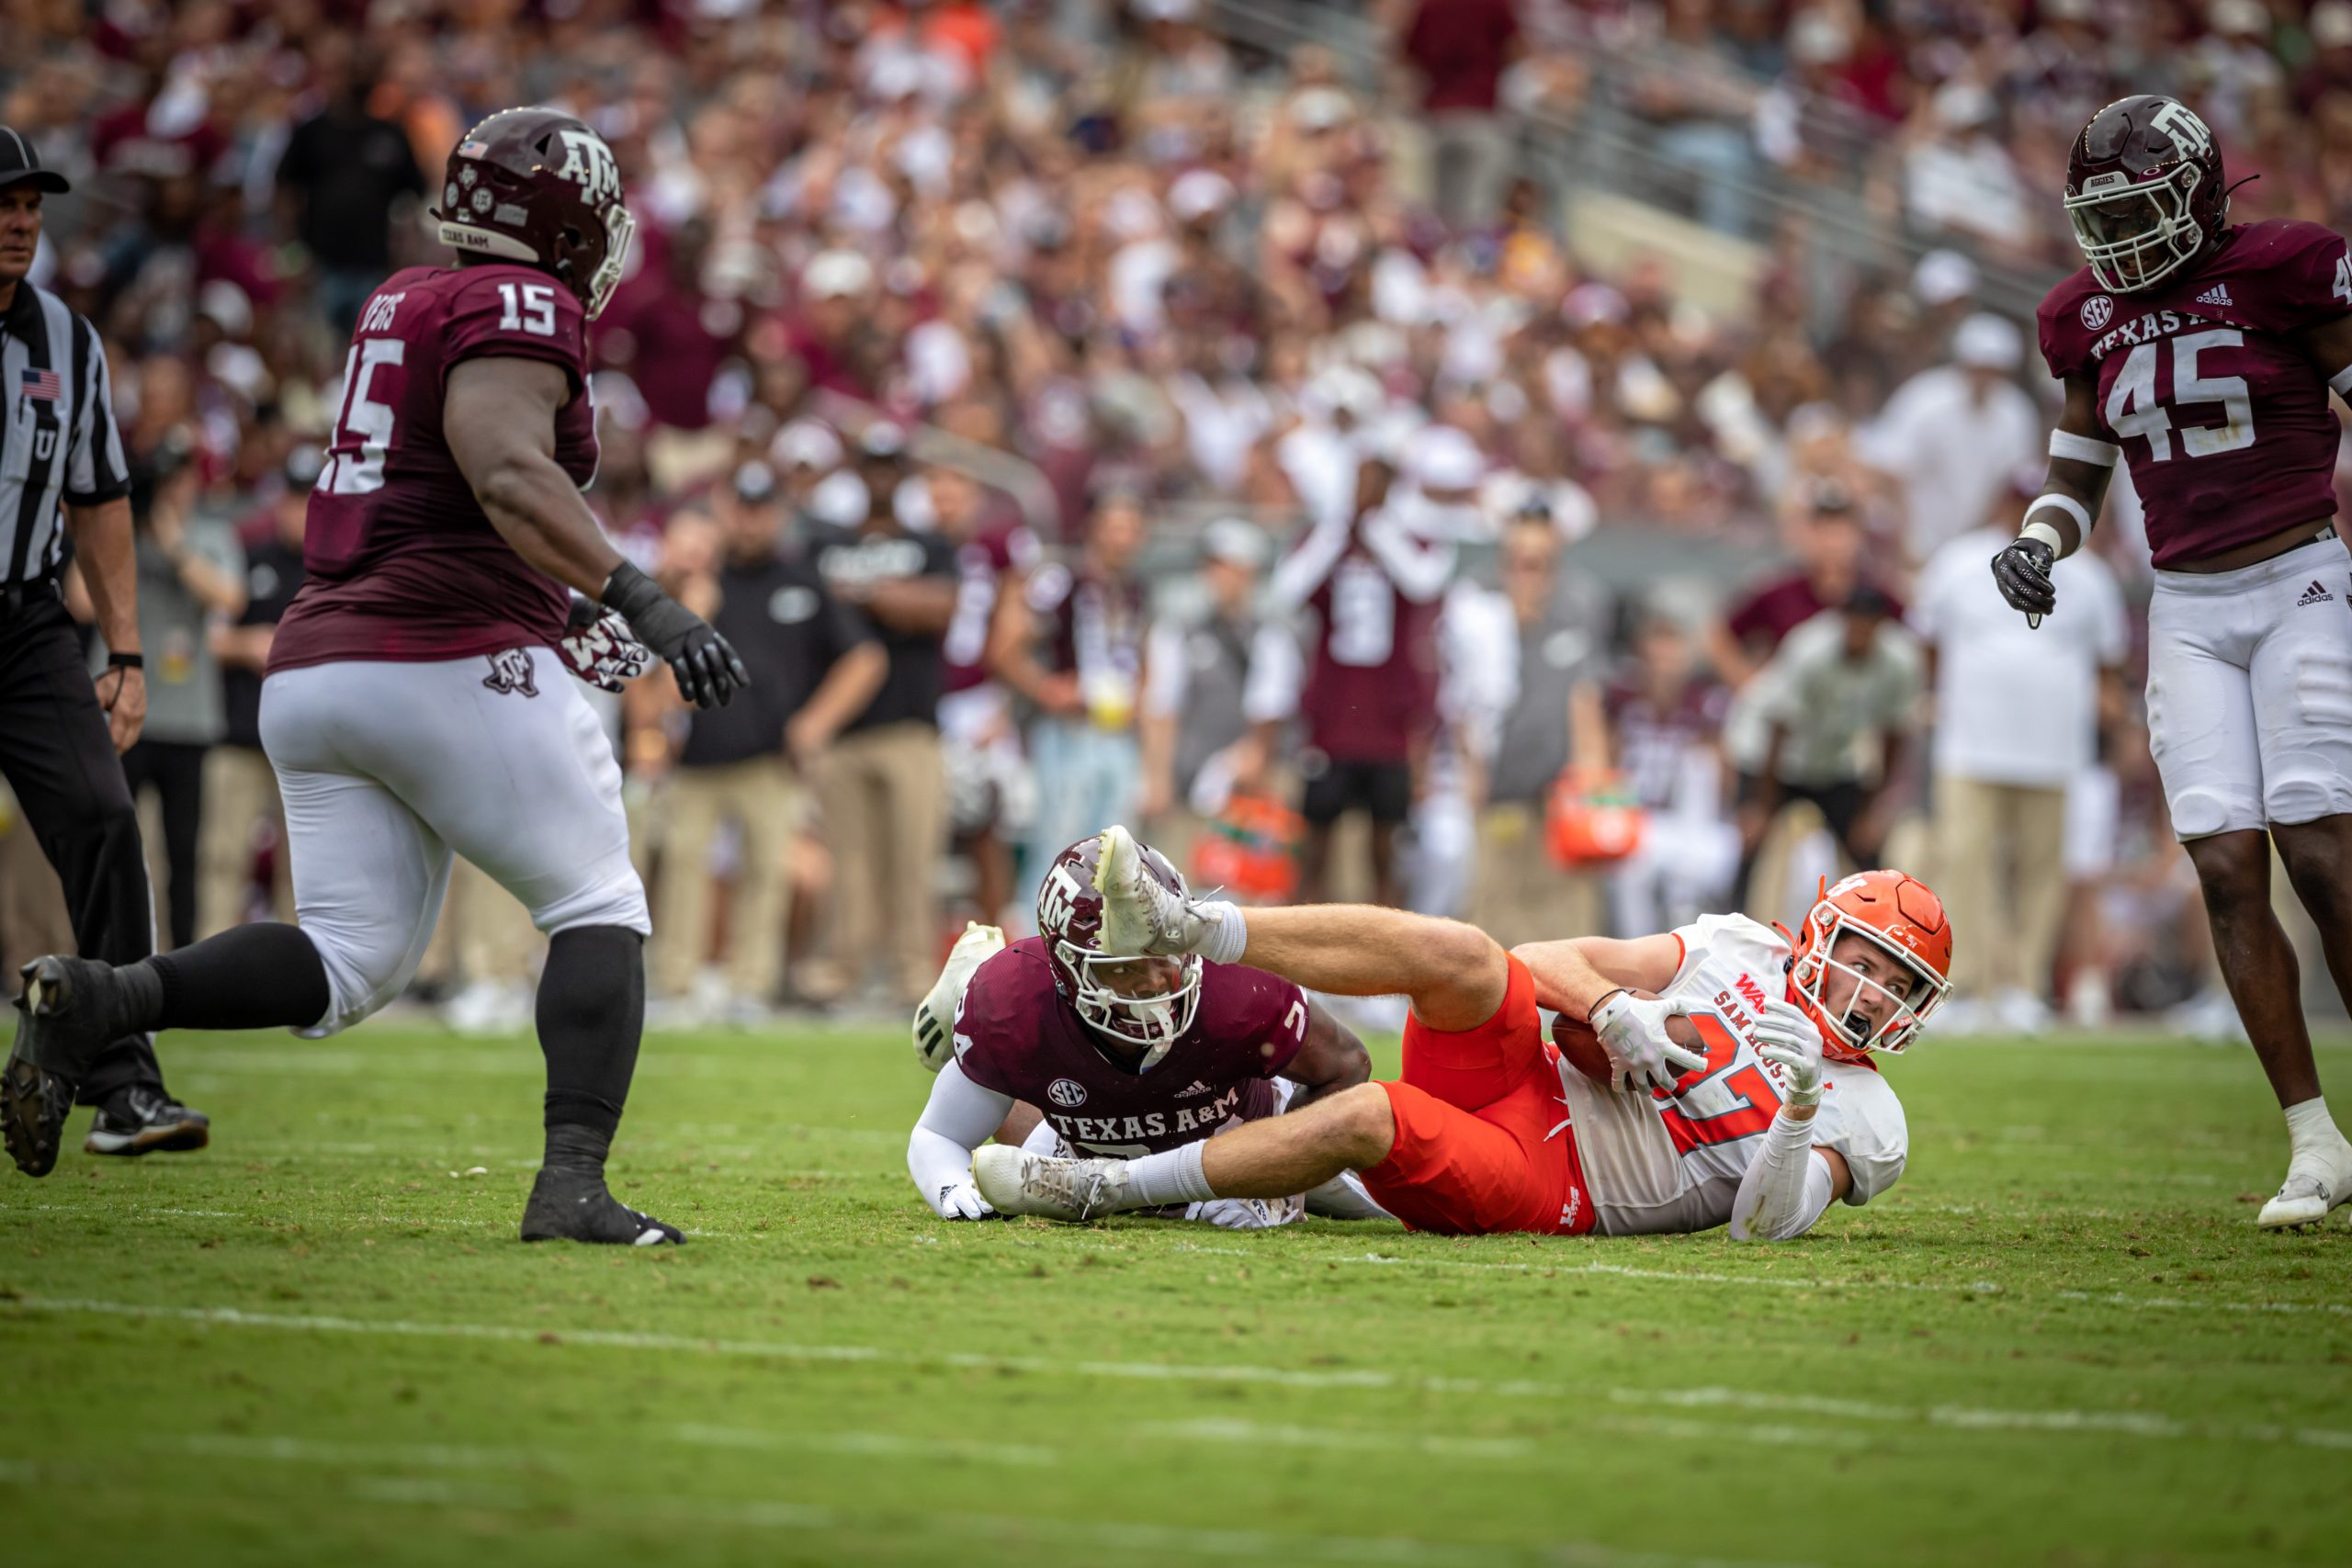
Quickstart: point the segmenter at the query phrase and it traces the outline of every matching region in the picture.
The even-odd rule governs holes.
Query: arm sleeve
[[[1349,521],[1343,516],[1332,516],[1316,525],[1307,536],[1275,566],[1269,581],[1269,602],[1276,615],[1291,615],[1302,608],[1325,582],[1345,551],[1350,538]]]
[[[1385,512],[1369,519],[1363,529],[1363,541],[1402,597],[1413,603],[1426,604],[1438,601],[1453,579],[1457,550],[1451,540],[1427,540],[1415,537],[1396,519]]]
[[[1816,1222],[1831,1202],[1833,1184],[1827,1162],[1814,1152],[1811,1123],[1790,1117],[1785,1111],[1776,1116],[1761,1147],[1749,1164],[1736,1196],[1728,1231],[1735,1241],[1780,1241],[1800,1236]]]
[[[473,357],[537,359],[565,369],[576,392],[584,385],[585,317],[582,307],[568,288],[548,276],[508,267],[473,268],[449,299],[444,329],[440,372],[445,384],[447,372],[460,362]]]
[[[104,347],[87,321],[77,314],[73,317],[73,351],[70,362],[78,377],[73,394],[75,415],[63,500],[74,506],[95,506],[130,493],[130,480],[120,436],[112,407],[110,379]]]
[[[908,1155],[909,1174],[933,1213],[944,1216],[942,1195],[970,1180],[971,1154],[996,1131],[1013,1104],[1012,1097],[982,1088],[967,1078],[953,1060],[941,1068],[925,1108],[910,1135]]]

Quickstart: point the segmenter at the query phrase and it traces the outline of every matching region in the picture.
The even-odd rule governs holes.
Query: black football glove
[[[2051,575],[2055,553],[2041,540],[2020,537],[2013,541],[1993,558],[1992,569],[1998,589],[2008,605],[2026,615],[2033,626],[2054,609],[2055,595]]]
[[[625,562],[613,572],[601,595],[602,604],[621,615],[637,639],[671,665],[683,694],[699,708],[726,705],[737,690],[750,685],[749,673],[729,643],[703,619],[675,601],[639,569]]]

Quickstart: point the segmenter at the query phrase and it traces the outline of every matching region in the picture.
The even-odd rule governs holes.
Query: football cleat
[[[2257,1217],[2257,1227],[2267,1230],[2295,1228],[2320,1224],[2333,1209],[2352,1202],[2352,1149],[2342,1151],[2346,1156],[2331,1166],[2320,1159],[2293,1160],[2288,1177],[2276,1195],[2264,1204]]]
[[[612,1196],[601,1176],[582,1171],[543,1167],[536,1179],[520,1227],[520,1238],[526,1243],[553,1240],[635,1247],[684,1244],[685,1237],[676,1228],[622,1204]]]
[[[1001,928],[972,921],[956,940],[936,981],[913,1010],[912,1044],[919,1061],[926,1070],[936,1074],[953,1056],[953,1023],[972,975],[989,957],[1007,947],[1007,941]]]
[[[1114,825],[1102,829],[1091,883],[1103,902],[1099,946],[1103,953],[1124,955],[1165,955],[1193,953],[1209,923],[1178,881],[1174,886],[1150,874],[1142,848],[1125,826]]]
[[[104,963],[52,954],[23,965],[17,1034],[5,1071],[0,1071],[0,1131],[12,1159],[26,1175],[40,1178],[53,1168],[78,1087],[89,1066],[116,1033],[109,1018],[114,970]]]
[[[990,1144],[974,1152],[973,1179],[982,1197],[1001,1214],[1030,1215],[1080,1223],[1121,1209],[1128,1182],[1126,1162],[1110,1158],[1061,1158],[1031,1154],[1016,1146]]]
[[[96,1155],[135,1156],[157,1151],[183,1152],[202,1149],[209,1142],[209,1118],[175,1100],[159,1088],[141,1085],[130,1088],[108,1098],[95,1115],[84,1145],[85,1152]]]

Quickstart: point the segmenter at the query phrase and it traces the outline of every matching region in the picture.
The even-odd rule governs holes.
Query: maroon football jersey
[[[1400,592],[1388,574],[1361,543],[1352,542],[1306,603],[1317,617],[1315,641],[1300,704],[1307,744],[1338,762],[1397,762],[1408,760],[1419,741],[1433,728],[1436,721],[1438,603],[1418,603]]]
[[[1038,569],[1029,581],[1028,601],[1039,622],[1044,644],[1042,661],[1050,671],[1076,673],[1082,683],[1101,680],[1123,683],[1131,693],[1141,682],[1146,599],[1141,585],[1133,579],[1103,577],[1081,563],[1075,570],[1054,562]]]
[[[975,970],[955,1018],[954,1044],[961,1068],[974,1083],[1037,1106],[1065,1140],[1081,1154],[1128,1157],[1171,1149],[1209,1135],[1227,1122],[1274,1115],[1281,1101],[1272,1083],[1305,1044],[1309,1008],[1297,985],[1255,968],[1203,962],[1200,1002],[1192,1025],[1148,1072],[1139,1074],[1116,1064],[1056,988],[1043,941],[1033,937],[1015,942]]]
[[[574,395],[557,415],[554,457],[570,479],[584,488],[594,477],[597,457],[593,407],[586,392],[585,312],[570,289],[543,272],[512,264],[461,268],[406,268],[379,287],[360,314],[324,468],[308,503],[305,543],[306,581],[280,625],[268,657],[270,671],[338,660],[423,661],[461,659],[523,646],[554,646],[563,635],[569,592],[526,563],[493,529],[448,448],[443,431],[444,388],[451,367],[474,356],[548,360],[568,372]]]
[[[1022,523],[988,528],[961,545],[957,551],[959,583],[954,614],[943,642],[944,667],[944,690],[949,694],[969,690],[985,682],[989,677],[983,662],[988,636],[1006,573],[1030,570],[1039,558],[1039,547],[1035,533]]]
[[[2207,558],[2304,523],[2322,524],[2337,509],[2332,481],[2339,434],[2329,406],[2327,378],[2343,367],[2316,367],[2296,346],[2295,333],[2352,313],[2352,269],[2344,238],[2320,225],[2282,219],[2233,228],[2204,261],[2141,292],[2111,295],[2085,268],[2051,291],[2038,313],[2041,348],[2053,376],[2096,375],[2100,425],[2106,437],[2120,444],[2143,503],[2155,567],[2162,569]]]

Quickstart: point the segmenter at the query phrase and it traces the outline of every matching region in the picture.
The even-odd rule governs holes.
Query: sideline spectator
[[[1099,498],[1078,559],[1071,567],[1048,562],[1030,576],[1024,594],[1003,599],[990,639],[989,666],[1000,680],[1035,713],[1027,739],[1037,787],[1036,808],[1012,919],[1033,921],[1036,892],[1055,856],[1067,845],[1135,814],[1142,782],[1136,714],[1145,671],[1145,594],[1135,570],[1148,532],[1139,497],[1114,489]]]
[[[1860,587],[1870,587],[1888,603],[1889,614],[1899,618],[1903,608],[1884,588],[1869,578],[1862,566],[1868,542],[1852,492],[1836,480],[1823,480],[1811,487],[1792,522],[1790,539],[1797,557],[1796,570],[1769,578],[1747,592],[1709,632],[1709,653],[1717,671],[1736,691],[1746,687],[1792,630],[1828,609],[1847,604]]]
[[[1913,624],[1927,645],[1938,715],[1932,747],[1936,882],[1955,925],[1981,935],[1956,950],[1951,976],[1955,991],[1936,1026],[1947,1033],[1990,1028],[2030,1035],[2045,1029],[2067,884],[2068,791],[2093,768],[2100,711],[2118,705],[2126,640],[2123,603],[2112,573],[2095,551],[2081,551],[2059,565],[2065,609],[2030,630],[2002,599],[1984,565],[2015,534],[2007,515],[1953,539],[1931,559],[1920,578]]]
[[[760,1019],[777,999],[789,906],[786,856],[798,823],[803,782],[842,727],[871,702],[888,676],[888,660],[875,636],[831,592],[820,572],[797,548],[786,548],[778,482],[764,464],[748,463],[712,496],[724,534],[723,560],[688,602],[732,644],[753,677],[728,705],[693,712],[667,789],[659,920],[654,940],[655,989],[673,1005],[741,1022]],[[697,984],[712,937],[711,854],[723,823],[736,832],[727,981],[719,996]]]
[[[1511,153],[1510,124],[1497,112],[1502,74],[1521,51],[1520,21],[1511,0],[1421,0],[1402,37],[1402,56],[1421,78],[1420,106],[1430,136],[1430,179],[1433,200],[1441,217],[1455,228],[1485,223],[1496,213]]]
[[[1506,946],[1603,928],[1602,885],[1597,873],[1566,871],[1552,859],[1545,844],[1546,805],[1555,780],[1572,763],[1590,768],[1605,766],[1608,750],[1600,696],[1611,611],[1605,591],[1590,579],[1561,563],[1562,538],[1548,510],[1539,505],[1513,516],[1500,543],[1501,606],[1509,616],[1505,654],[1510,700],[1502,713],[1487,765],[1477,827],[1477,871],[1471,919]]]
[[[1962,321],[1953,337],[1952,363],[1919,373],[1894,394],[1881,416],[1860,434],[1860,454],[1901,484],[1907,511],[1905,540],[1912,561],[1924,562],[1953,536],[1974,530],[2004,493],[2011,476],[2038,458],[2047,420],[2041,409],[2015,380],[2023,362],[2023,340],[2018,326],[2002,317],[1980,312]]]
[[[280,471],[280,490],[265,510],[262,529],[245,543],[245,603],[233,621],[214,624],[209,639],[220,668],[223,721],[220,741],[206,754],[198,926],[200,937],[242,922],[252,914],[257,829],[266,821],[272,828],[270,904],[276,919],[291,920],[290,862],[284,851],[283,810],[274,770],[262,749],[259,729],[261,682],[275,629],[305,578],[303,545],[309,497],[323,465],[317,448],[303,444],[288,453]]]
[[[1611,879],[1612,926],[1620,932],[1673,929],[1715,905],[1729,887],[1740,858],[1737,830],[1727,819],[1721,734],[1729,702],[1729,692],[1702,667],[1689,626],[1670,610],[1654,604],[1644,612],[1634,630],[1633,659],[1603,694],[1611,762],[1626,776],[1635,799],[1650,816],[1644,847],[1617,868]]]
[[[135,522],[140,637],[146,661],[149,711],[138,742],[123,754],[122,764],[134,799],[142,803],[152,791],[162,832],[144,835],[152,866],[162,850],[163,932],[171,949],[197,941],[199,839],[204,807],[205,757],[226,729],[220,679],[210,639],[212,624],[240,615],[245,604],[244,558],[231,520],[200,501],[200,474],[186,452],[167,448],[150,473],[133,476],[132,513]],[[94,646],[93,671],[103,671],[106,649],[102,637]]]
[[[319,300],[338,344],[349,339],[361,306],[391,268],[390,232],[404,202],[423,196],[426,187],[407,135],[399,125],[369,110],[376,65],[354,42],[340,40],[320,51],[318,84],[324,106],[294,127],[277,166],[277,181],[294,202],[296,231],[319,266]]]
[[[1789,636],[1735,705],[1727,727],[1732,757],[1738,769],[1738,822],[1744,853],[1738,877],[1740,908],[1759,908],[1752,880],[1766,832],[1785,807],[1801,801],[1815,807],[1853,870],[1878,866],[1891,823],[1894,782],[1900,776],[1922,684],[1922,657],[1916,638],[1895,619],[1892,604],[1883,592],[1867,585],[1855,590],[1843,607],[1814,617]],[[1876,754],[1869,769],[1856,761],[1863,742]]]
[[[1201,575],[1206,601],[1192,617],[1156,621],[1148,636],[1140,729],[1144,781],[1139,808],[1151,842],[1189,875],[1192,844],[1205,820],[1216,817],[1236,793],[1256,793],[1263,789],[1268,758],[1252,728],[1247,696],[1259,638],[1269,631],[1257,604],[1261,577],[1272,551],[1263,532],[1250,523],[1229,518],[1211,523],[1203,534]]]
[[[814,524],[806,530],[807,550],[836,599],[859,613],[888,655],[888,675],[870,703],[841,731],[814,773],[814,787],[836,866],[825,959],[804,967],[799,984],[811,1001],[835,1001],[859,987],[866,963],[879,956],[890,964],[887,987],[893,1002],[910,1006],[929,990],[939,970],[941,926],[936,884],[944,840],[946,787],[937,718],[943,686],[943,642],[956,613],[959,584],[955,547],[936,534],[914,534],[902,523],[900,506],[913,481],[901,479],[889,489],[870,480],[867,516],[853,529]],[[904,436],[892,426],[868,430],[864,450],[895,459]]]

